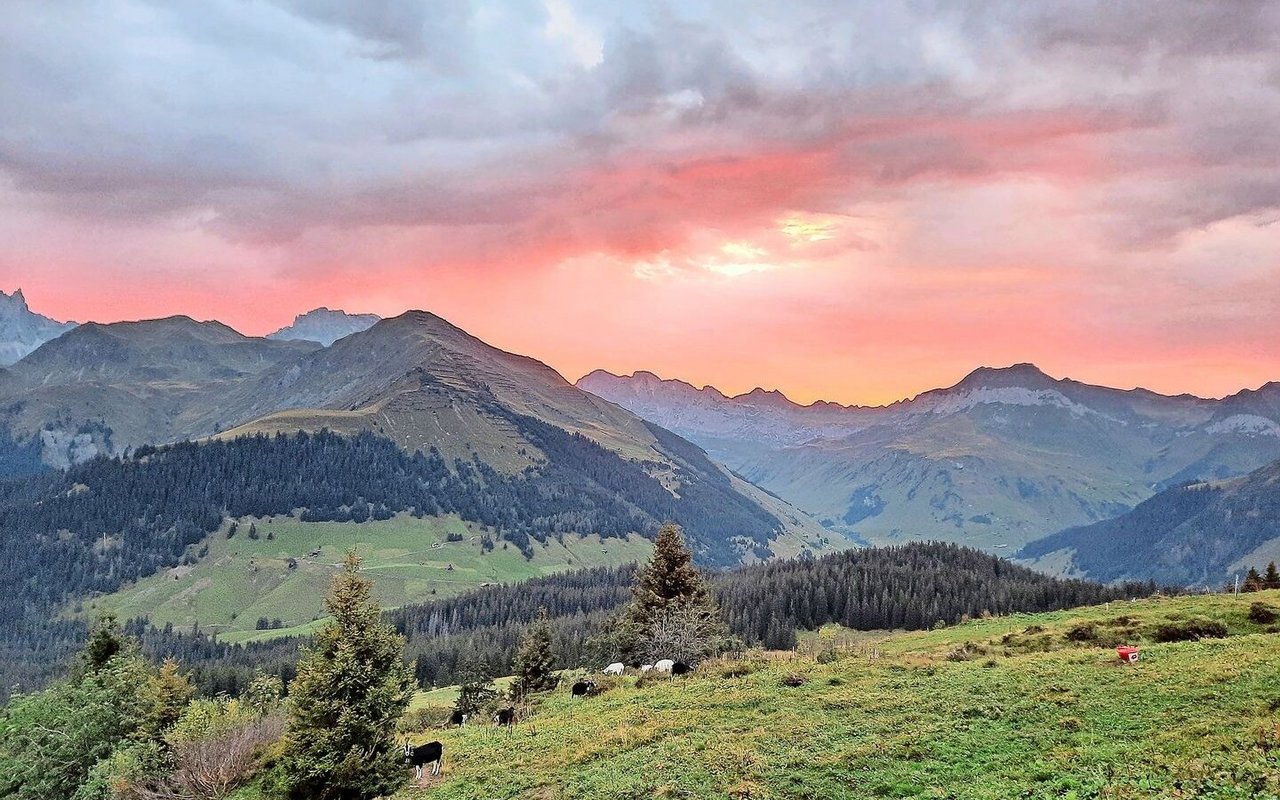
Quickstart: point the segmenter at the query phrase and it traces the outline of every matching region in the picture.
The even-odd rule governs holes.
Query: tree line
[[[973,549],[948,543],[910,543],[744,567],[710,575],[708,586],[731,635],[747,644],[787,650],[795,645],[797,632],[833,623],[860,630],[922,629],[980,615],[1048,611],[1152,594],[1159,588],[1151,582],[1105,586],[1094,582],[1053,578]],[[469,670],[495,675],[509,675],[522,632],[545,608],[557,667],[600,666],[599,662],[627,652],[626,646],[601,649],[596,638],[610,618],[629,603],[638,567],[629,565],[573,571],[508,585],[490,586],[459,596],[406,606],[386,613],[389,621],[406,640],[405,653],[421,688],[455,684],[462,672]],[[141,637],[156,657],[173,656],[191,664],[209,689],[233,692],[249,683],[256,668],[282,675],[301,644],[297,638],[211,648],[208,638],[170,629],[148,629]]]

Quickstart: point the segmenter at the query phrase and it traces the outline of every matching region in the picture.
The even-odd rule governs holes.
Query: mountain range
[[[368,434],[391,440],[406,453],[432,452],[514,478],[544,474],[564,452],[559,433],[598,445],[617,465],[636,465],[675,499],[696,485],[716,495],[695,493],[704,519],[711,509],[742,503],[773,520],[767,536],[701,531],[703,552],[717,562],[854,543],[887,544],[923,539],[953,541],[1004,554],[1018,552],[1042,569],[1102,578],[1159,576],[1168,580],[1215,580],[1245,554],[1223,544],[1208,562],[1183,547],[1175,561],[1144,572],[1144,557],[1108,567],[1093,555],[1100,536],[1128,536],[1131,528],[1090,527],[1142,510],[1165,489],[1184,493],[1186,484],[1219,486],[1280,459],[1280,383],[1218,399],[1109,388],[1049,376],[1031,364],[977,369],[956,384],[881,407],[794,403],[780,392],[759,389],[737,396],[644,372],[620,377],[598,369],[573,385],[540,361],[496,349],[433,314],[415,311],[387,320],[320,307],[267,337],[247,337],[222,323],[179,316],[143,322],[62,324],[32,313],[19,292],[0,297],[0,320],[11,343],[41,344],[0,372],[0,475],[20,475],[173,442],[300,431]],[[575,453],[568,485],[598,487]],[[610,497],[635,505],[627,489],[613,488]]]
[[[779,393],[759,390],[736,396],[643,372],[623,377],[596,370],[577,384],[691,440],[739,474],[819,518],[827,528],[868,543],[885,544],[921,539],[956,541],[996,552],[1011,552],[1039,538],[1120,515],[1166,488],[1194,480],[1218,480],[1242,475],[1280,458],[1280,382],[1218,400],[1160,394],[1142,389],[1120,390],[1050,377],[1031,364],[977,369],[958,383],[883,407],[850,407],[831,403],[795,404]]]
[[[582,458],[605,459],[589,468],[619,476],[635,470],[653,487],[633,487],[642,494],[659,488],[691,518],[708,519],[716,508],[733,518],[734,507],[756,520],[741,530],[691,530],[709,560],[721,563],[768,552],[770,539],[794,533],[813,542],[834,537],[800,512],[711,462],[698,448],[619,407],[577,388],[540,361],[495,349],[433,314],[410,312],[339,339],[327,347],[307,339],[249,338],[218,322],[179,317],[137,322],[82,325],[47,343],[0,374],[0,467],[18,475],[43,465],[64,468],[101,454],[121,455],[143,446],[259,434],[330,431],[350,435],[365,433],[392,440],[407,453],[436,453],[447,462],[462,461],[510,478],[536,481],[554,467],[560,485],[601,487],[604,477],[585,474]],[[643,516],[658,508],[614,488],[605,491]],[[602,448],[596,456],[580,449],[578,439]]]

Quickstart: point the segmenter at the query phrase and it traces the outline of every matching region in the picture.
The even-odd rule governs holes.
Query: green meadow
[[[638,536],[627,540],[566,536],[563,544],[551,538],[545,546],[534,543],[535,557],[527,561],[518,549],[497,539],[488,553],[482,548],[482,532],[454,517],[422,518],[400,515],[389,520],[360,523],[303,522],[291,517],[239,520],[237,533],[228,539],[226,527],[204,540],[209,551],[194,564],[156,574],[113,594],[84,603],[88,615],[110,612],[123,619],[146,616],[156,624],[187,628],[197,623],[205,632],[218,632],[225,641],[243,641],[310,631],[323,614],[322,600],[345,552],[354,548],[362,557],[365,574],[374,580],[376,597],[384,608],[453,595],[489,584],[512,582],[573,569],[645,560],[652,544]],[[259,618],[279,619],[285,628],[265,631],[255,630]],[[250,523],[257,527],[258,539],[249,538]],[[462,536],[462,541],[448,542],[448,535]]]
[[[1280,636],[1275,625],[1249,620],[1250,603],[1264,602],[1280,610],[1280,591],[1248,595],[1152,599],[1055,613],[982,619],[928,632],[867,634],[828,629],[805,638],[799,653],[752,653],[741,659],[712,662],[682,680],[622,678],[597,697],[574,700],[564,686],[526,710],[522,721],[510,731],[482,725],[418,732],[414,741],[441,739],[446,753],[443,775],[397,796],[401,799],[484,800],[503,798],[610,800],[661,798],[760,800],[767,798],[983,798],[1205,798],[1251,800],[1280,797]],[[1226,636],[1195,641],[1156,641],[1189,630],[1204,630],[1206,622],[1223,624]],[[1138,645],[1143,652],[1137,664],[1120,664],[1113,647],[1119,642]],[[420,697],[417,706],[452,702],[448,689]]]

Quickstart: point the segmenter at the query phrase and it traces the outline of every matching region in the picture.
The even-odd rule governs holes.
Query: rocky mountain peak
[[[367,330],[380,321],[380,316],[373,314],[350,314],[340,309],[332,309],[323,306],[296,316],[292,324],[268,335],[268,339],[316,341],[327,347],[337,340],[353,334]]]

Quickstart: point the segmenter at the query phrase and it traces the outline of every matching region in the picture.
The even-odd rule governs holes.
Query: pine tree
[[[650,561],[638,571],[631,592],[631,600],[614,627],[601,641],[605,649],[629,662],[667,657],[696,661],[721,649],[728,641],[727,629],[720,617],[718,607],[708,591],[702,576],[692,564],[692,554],[685,545],[680,528],[672,523],[666,523],[660,529]]]
[[[1264,584],[1266,589],[1280,589],[1280,574],[1275,561],[1271,561],[1267,566],[1263,579]]]
[[[142,724],[142,731],[153,740],[159,741],[165,732],[176,723],[195,694],[195,689],[186,675],[180,672],[178,662],[172,658],[166,658],[159,669],[148,678],[146,689],[143,694],[147,708]]]
[[[1250,567],[1247,573],[1243,584],[1241,588],[1243,592],[1254,592],[1262,590],[1265,586],[1263,578],[1254,567]]]
[[[477,717],[497,697],[497,692],[493,685],[493,675],[472,639],[469,649],[462,657],[457,669],[457,675],[459,682],[459,695],[455,705],[455,711],[470,717]]]
[[[522,700],[531,694],[548,690],[555,687],[556,679],[554,673],[554,656],[552,650],[552,635],[547,609],[544,607],[539,609],[538,616],[528,629],[522,639],[514,661],[515,680],[512,685],[513,699]]]
[[[90,638],[81,655],[81,669],[89,673],[99,672],[111,659],[124,652],[127,643],[122,634],[116,617],[112,615],[104,615],[97,623]]]
[[[291,719],[287,739],[286,762],[290,798],[313,800],[362,800],[392,794],[405,780],[403,761],[395,740],[396,725],[407,707],[413,691],[412,674],[402,659],[403,638],[381,620],[379,607],[371,597],[371,582],[360,575],[360,562],[354,551],[347,553],[342,571],[333,579],[325,605],[333,620],[317,633],[313,644],[303,650],[291,688]]]

